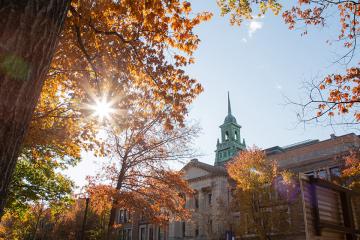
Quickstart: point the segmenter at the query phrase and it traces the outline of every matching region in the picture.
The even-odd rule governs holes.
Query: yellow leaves
[[[293,183],[293,174],[289,171],[281,171],[278,169],[276,161],[266,157],[265,152],[255,147],[239,153],[239,155],[235,157],[233,161],[228,164],[227,168],[229,175],[236,183],[236,187],[239,193],[244,192],[251,197],[254,194],[260,194],[272,187],[281,187],[282,190],[291,190]]]
[[[287,170],[285,170],[280,173],[280,174],[282,178],[283,181],[287,184],[291,184],[293,181],[294,174],[291,172]]]
[[[277,169],[275,163],[268,159],[266,159],[265,153],[261,150],[257,148],[253,148],[246,151],[240,152],[238,156],[227,166],[229,176],[237,182],[237,187],[242,190],[246,191],[255,189],[263,185],[271,184],[273,180],[277,173]]]
[[[276,15],[278,15],[282,7],[280,3],[276,0],[261,1],[257,2],[258,1],[240,0],[217,0],[217,3],[221,10],[221,16],[230,15],[230,25],[240,25],[245,20],[251,20],[255,16],[261,16],[265,15],[268,10],[270,10]]]

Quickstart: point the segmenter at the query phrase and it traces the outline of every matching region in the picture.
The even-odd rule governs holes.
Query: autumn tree
[[[87,209],[85,226],[83,225],[86,206],[86,196],[79,195],[74,199],[73,203],[69,205],[61,212],[53,214],[53,218],[50,219],[51,226],[51,234],[49,239],[81,239],[82,234],[84,234],[83,239],[106,239],[107,227],[109,215],[109,211],[111,206],[108,201],[104,201],[106,196],[94,194],[92,195]],[[89,188],[88,191],[94,193],[93,189]],[[102,192],[96,192],[100,194]]]
[[[345,163],[344,168],[343,166],[340,182],[341,180],[341,184],[346,185],[350,188],[356,191],[360,191],[360,150],[358,149],[352,149],[352,150],[348,156],[344,157]]]
[[[9,198],[5,210],[9,212],[20,212],[27,209],[29,205],[38,202],[47,203],[61,201],[68,201],[72,192],[73,185],[72,181],[63,175],[60,171],[75,165],[80,159],[80,150],[90,148],[92,144],[96,144],[96,141],[91,141],[92,131],[91,121],[86,122],[81,121],[80,114],[71,109],[74,99],[63,91],[59,91],[59,89],[66,89],[63,83],[57,82],[55,78],[49,77],[42,92],[40,99],[30,124],[29,131],[24,141],[16,167],[10,185]]]
[[[7,212],[4,216],[3,220],[0,224],[0,239],[6,240],[9,239],[36,239],[39,228],[40,221],[45,217],[46,213],[45,208],[43,204],[34,204],[24,209],[22,214],[11,213]]]
[[[85,202],[84,196],[79,195],[65,204],[61,205],[47,205],[35,203],[28,206],[22,214],[17,214],[6,212],[0,225],[0,239],[4,240],[15,239],[57,239],[61,240],[80,239],[84,222]],[[86,223],[84,231],[84,239],[105,239],[106,237],[109,212],[111,204],[106,205],[106,201],[94,201],[89,204],[87,211]],[[99,200],[104,196],[95,195],[95,198]]]
[[[24,139],[29,132],[30,123],[44,83],[54,78],[70,89],[64,92],[75,97],[78,102],[70,106],[75,112],[81,112],[83,118],[87,118],[86,111],[80,111],[86,103],[93,104],[98,99],[105,98],[121,109],[129,102],[134,101],[147,107],[149,111],[170,107],[170,111],[166,123],[169,127],[173,121],[182,123],[187,110],[187,106],[203,88],[193,79],[189,78],[181,68],[195,60],[191,56],[199,43],[199,39],[193,32],[194,27],[211,16],[207,13],[192,14],[190,3],[183,1],[129,1],[55,0],[17,1],[5,0],[0,3],[1,20],[0,51],[0,157],[0,216],[2,216],[8,193],[8,189]],[[113,88],[122,89],[124,94],[116,97],[110,92]],[[65,89],[59,89],[60,93]]]
[[[194,126],[190,127],[175,125],[169,129],[163,123],[166,114],[162,112],[158,114],[156,118],[149,117],[147,113],[143,111],[138,111],[128,118],[127,127],[116,128],[112,127],[107,131],[108,137],[107,143],[111,160],[97,176],[91,179],[90,186],[95,186],[100,185],[99,190],[105,191],[104,195],[110,196],[112,200],[112,205],[109,222],[109,235],[111,235],[114,228],[116,214],[118,209],[125,209],[131,212],[141,214],[149,220],[158,223],[166,223],[172,218],[177,218],[181,219],[187,216],[188,212],[183,206],[184,200],[181,195],[191,192],[187,184],[182,178],[181,173],[174,171],[169,168],[169,163],[171,162],[184,160],[194,156],[194,152],[191,148],[192,140],[197,134],[198,128]],[[105,186],[103,182],[110,182]]]
[[[358,110],[359,97],[360,71],[359,64],[356,59],[357,49],[357,41],[360,30],[359,25],[360,9],[359,2],[353,1],[330,1],[326,0],[320,1],[313,1],[298,1],[297,5],[283,13],[283,17],[290,29],[294,29],[298,25],[303,25],[305,35],[309,26],[325,26],[331,21],[338,21],[338,39],[329,39],[329,43],[334,44],[341,44],[344,48],[343,52],[335,62],[344,66],[344,72],[330,74],[326,76],[320,81],[311,83],[309,87],[308,101],[304,103],[298,104],[302,109],[301,120],[307,121],[328,119],[330,124],[343,125],[355,125],[359,123],[360,119],[360,114]],[[330,17],[333,13],[337,13],[335,19]]]
[[[280,171],[275,160],[268,159],[263,151],[257,148],[253,148],[242,152],[229,163],[227,167],[230,178],[234,181],[236,185],[233,197],[233,210],[240,212],[242,221],[241,226],[235,226],[239,234],[243,235],[250,234],[255,234],[261,239],[271,239],[274,233],[284,233],[289,232],[290,227],[286,220],[289,218],[287,211],[289,202],[289,196],[294,193],[296,188],[292,180],[291,173],[287,171]]]
[[[52,1],[26,1],[16,2],[10,1],[2,1],[0,6],[1,20],[0,26],[2,30],[0,37],[1,46],[0,51],[0,127],[0,170],[1,174],[0,185],[0,216],[2,215],[6,197],[8,193],[8,188],[24,136],[29,125],[44,81],[64,22],[69,1],[54,0]]]

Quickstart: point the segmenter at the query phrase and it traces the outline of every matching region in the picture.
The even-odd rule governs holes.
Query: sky
[[[318,139],[323,140],[329,138],[331,134],[341,135],[355,131],[351,129],[333,128],[315,124],[307,125],[299,124],[297,117],[298,108],[293,105],[286,104],[286,97],[299,102],[305,95],[304,83],[336,71],[343,67],[332,64],[336,58],[337,46],[329,46],[325,41],[336,39],[336,32],[331,24],[321,29],[316,28],[306,36],[301,36],[301,31],[297,30],[293,31],[288,30],[281,17],[268,14],[263,18],[256,18],[251,21],[245,22],[239,27],[230,25],[228,19],[220,16],[215,0],[200,1],[193,0],[193,7],[194,11],[208,10],[214,13],[213,19],[195,29],[201,40],[200,45],[194,56],[197,62],[186,69],[188,74],[199,81],[204,86],[204,91],[194,102],[190,107],[188,118],[189,122],[198,122],[203,131],[194,142],[194,148],[198,150],[200,155],[198,159],[209,164],[213,164],[215,159],[216,140],[220,137],[220,127],[227,113],[227,92],[230,92],[232,112],[241,126],[241,138],[245,138],[247,146],[255,145],[262,148],[266,148],[278,145],[283,146],[310,139]],[[74,168],[67,170],[66,174],[72,178],[78,186],[85,185],[85,176],[94,174],[99,167],[95,162],[101,162],[88,153],[82,153],[83,160]]]

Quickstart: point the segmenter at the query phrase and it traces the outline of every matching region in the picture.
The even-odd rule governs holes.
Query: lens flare
[[[95,103],[92,107],[93,111],[94,111],[93,115],[99,118],[99,121],[109,120],[111,118],[111,114],[114,113],[114,109],[112,107],[112,103],[110,102],[104,97],[104,98],[96,100],[95,99]]]

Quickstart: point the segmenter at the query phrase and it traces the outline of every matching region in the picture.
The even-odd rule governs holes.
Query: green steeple
[[[241,126],[237,124],[236,118],[232,115],[231,108],[230,97],[228,91],[228,113],[225,118],[224,123],[220,126],[221,132],[221,142],[217,139],[217,145],[215,161],[215,165],[221,165],[223,164],[237,154],[238,151],[246,149],[245,140],[241,141],[240,132]]]

